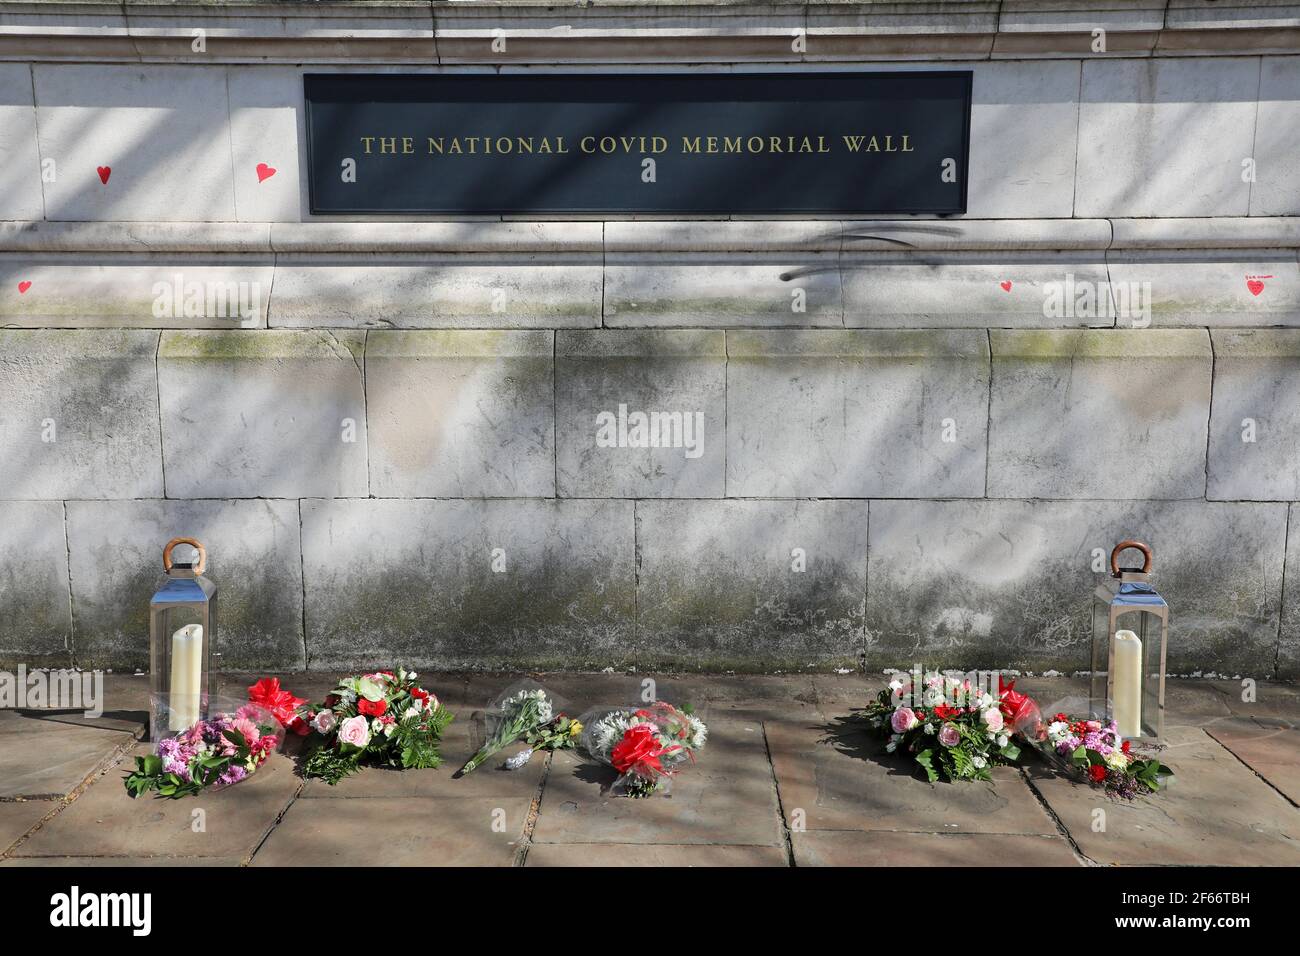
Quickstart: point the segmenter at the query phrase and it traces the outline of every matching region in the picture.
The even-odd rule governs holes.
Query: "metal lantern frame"
[[[150,714],[150,739],[156,741],[183,731],[200,719],[206,720],[209,712],[209,696],[208,692],[210,652],[217,634],[217,586],[203,575],[208,561],[206,549],[198,540],[190,537],[177,537],[168,542],[163,551],[163,566],[166,578],[150,601],[150,653],[151,675]],[[175,680],[173,651],[179,623],[182,619],[185,624],[197,623],[202,629],[197,657],[198,672],[193,691],[185,691],[187,697],[192,693],[197,697],[182,710],[174,707]],[[198,554],[191,564],[173,563],[172,553],[177,545],[191,545]]]
[[[1115,713],[1116,634],[1131,629],[1141,640],[1139,689],[1140,693],[1139,738],[1163,737],[1164,725],[1169,609],[1166,601],[1150,583],[1153,556],[1150,546],[1137,540],[1126,539],[1115,546],[1110,555],[1110,579],[1099,585],[1094,592],[1090,697],[1094,716],[1110,719]],[[1141,568],[1120,567],[1119,558],[1126,550],[1137,550],[1144,556]],[[1153,631],[1159,635],[1158,669],[1152,657]],[[1134,621],[1137,627],[1126,626]]]

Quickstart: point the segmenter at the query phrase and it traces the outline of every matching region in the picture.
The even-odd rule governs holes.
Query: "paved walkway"
[[[57,713],[0,711],[0,866],[125,864],[282,865],[422,864],[447,865],[885,865],[908,864],[1088,865],[1165,864],[1300,865],[1300,687],[1262,684],[1256,703],[1244,703],[1234,682],[1173,682],[1167,761],[1179,774],[1168,793],[1129,804],[1115,802],[1038,766],[1000,769],[994,784],[928,785],[842,720],[885,680],[858,676],[658,677],[659,696],[677,703],[692,702],[710,727],[709,742],[698,764],[678,777],[671,796],[635,801],[600,795],[613,773],[568,753],[536,757],[523,772],[501,771],[499,758],[461,781],[450,776],[470,752],[475,713],[513,680],[506,675],[425,675],[423,680],[458,714],[443,747],[447,765],[436,771],[368,770],[334,788],[297,778],[291,760],[278,754],[251,779],[223,792],[181,801],[128,798],[120,780],[143,730],[147,677],[109,676],[106,715],[96,721]],[[568,712],[637,700],[644,675],[537,675]],[[1080,692],[1079,683],[1058,679],[1020,682],[1045,705]],[[328,675],[288,676],[286,686],[316,700],[333,685]],[[250,679],[223,674],[222,689],[238,697]]]

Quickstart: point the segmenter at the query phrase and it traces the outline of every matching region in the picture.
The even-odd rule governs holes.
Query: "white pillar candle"
[[[1118,630],[1113,638],[1113,672],[1111,676],[1111,687],[1113,714],[1119,735],[1124,738],[1136,738],[1142,736],[1141,721],[1142,699],[1142,644],[1136,633],[1130,630]]]
[[[203,629],[201,625],[191,624],[178,629],[172,637],[171,652],[171,671],[169,695],[169,729],[173,731],[185,731],[199,720],[202,665]]]

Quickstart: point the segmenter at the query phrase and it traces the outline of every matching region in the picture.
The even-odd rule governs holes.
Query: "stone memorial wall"
[[[738,4],[220,3],[0,3],[0,662],[126,668],[147,664],[146,609],[169,537],[202,538],[219,591],[221,668],[343,668],[382,659],[449,668],[641,667],[768,670],[940,663],[1070,671],[1086,668],[1090,593],[1116,540],[1139,537],[1155,548],[1154,581],[1171,604],[1170,672],[1273,677],[1300,674],[1300,404],[1300,4],[1190,1]],[[326,217],[309,214],[303,73],[567,72],[810,70],[969,70],[973,74],[967,214],[950,218]]]

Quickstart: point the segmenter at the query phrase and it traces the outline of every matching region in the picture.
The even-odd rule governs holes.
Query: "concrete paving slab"
[[[1015,768],[996,768],[991,783],[929,784],[905,759],[884,753],[884,743],[841,720],[814,723],[768,722],[765,727],[786,820],[794,822],[796,812],[802,811],[801,823],[809,830],[890,830],[949,833],[958,832],[1053,835],[1057,830]]]
[[[177,801],[149,796],[133,800],[122,785],[122,775],[132,765],[124,760],[101,776],[74,801],[15,850],[13,856],[32,857],[92,856],[97,857],[151,857],[248,858],[296,794],[299,784],[290,759],[274,754],[255,775],[231,788]],[[143,755],[150,749],[143,745],[134,751]]]
[[[612,797],[601,792],[617,777],[611,768],[569,752],[555,754],[533,834],[534,844],[675,844],[782,845],[783,839],[778,807],[760,723],[718,719],[709,725],[709,738],[695,765],[682,771],[673,782],[670,795],[659,794],[643,799]]]
[[[302,801],[295,803],[252,860],[253,866],[511,866],[529,807],[528,801],[476,797],[433,800],[422,798],[382,798],[358,800]]]
[[[1129,802],[1109,799],[1091,786],[1054,773],[1043,764],[1030,767],[1027,775],[1087,857],[1098,863],[1125,865],[1300,865],[1300,814],[1280,795],[1201,729],[1178,727],[1166,732],[1168,748],[1161,757],[1177,775],[1168,790]]]
[[[31,829],[47,814],[56,808],[58,801],[50,800],[30,800],[26,801],[8,801],[0,802],[0,855]]]
[[[591,844],[553,845],[532,845],[527,854],[525,865],[529,867],[700,867],[775,867],[788,865],[785,848],[776,846],[683,845]]]
[[[1214,723],[1206,728],[1206,732],[1281,793],[1294,805],[1300,806],[1300,730],[1262,724],[1252,720],[1234,719]]]
[[[882,831],[816,831],[791,834],[797,866],[1004,866],[1013,859],[1016,866],[1068,866],[1081,864],[1067,842],[1058,836],[956,833],[940,834]]]
[[[94,867],[132,868],[139,867],[238,867],[244,865],[240,858],[143,858],[121,857],[62,857],[50,858],[28,857],[15,857],[0,861],[0,867],[66,867],[80,869]]]
[[[131,733],[75,725],[7,710],[0,720],[0,798],[23,797],[64,797],[134,740]]]

